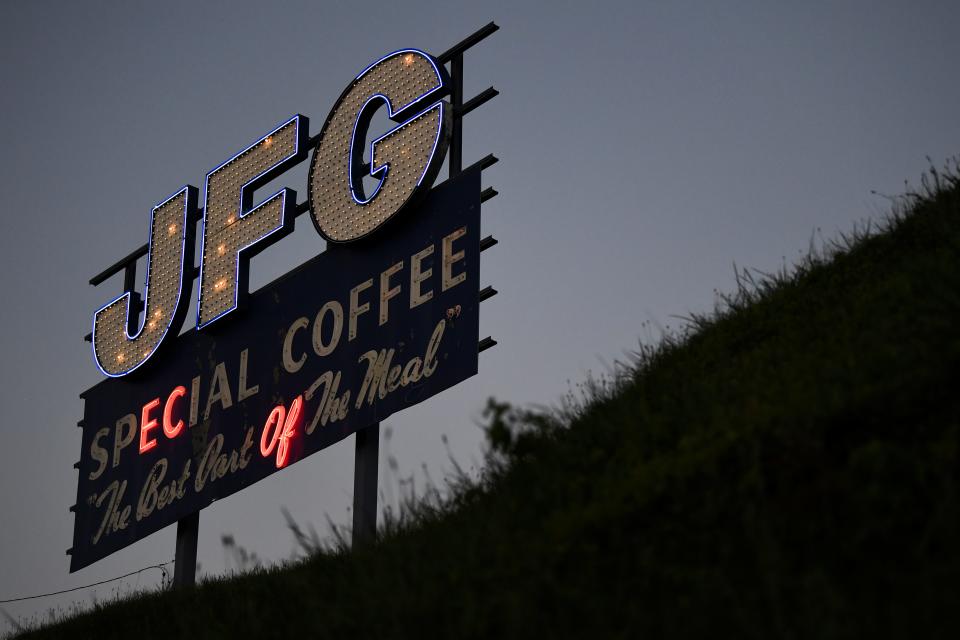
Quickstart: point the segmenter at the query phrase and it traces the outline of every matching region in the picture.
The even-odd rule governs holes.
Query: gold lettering
[[[195,492],[199,493],[203,490],[211,473],[211,469],[223,445],[224,438],[223,434],[217,434],[209,444],[200,461],[194,483]],[[209,480],[215,480],[212,476]]]
[[[176,497],[179,499],[183,498],[186,492],[186,483],[191,474],[190,471],[192,460],[187,460],[182,474],[179,480],[175,481],[176,491]]]
[[[164,486],[160,490],[158,494],[157,505],[157,510],[163,509],[168,503],[168,499],[170,496],[170,491],[169,487]]]
[[[218,479],[225,476],[229,469],[229,462],[227,456],[221,453],[217,457],[214,467],[214,471],[215,475],[212,479]]]
[[[359,293],[372,286],[373,282],[372,278],[352,288],[350,292],[349,321],[348,341],[355,340],[357,333],[357,319],[359,315],[368,311],[370,307],[369,303],[364,303],[359,306]]]
[[[392,360],[396,350],[392,348],[387,351],[386,358],[378,372],[378,376],[377,393],[380,399],[385,398],[388,393],[387,382],[391,368]]]
[[[137,503],[136,520],[139,521],[149,516],[157,507],[159,499],[157,487],[161,484],[166,473],[168,465],[166,458],[162,458],[155,463],[148,475],[145,481]]]
[[[110,498],[98,531],[92,538],[92,542],[95,546],[103,535],[108,535],[113,532],[127,528],[130,511],[129,505],[121,510],[119,507],[127,486],[127,479],[121,483],[116,480],[109,484],[102,494],[95,501],[96,508],[100,508],[108,495]]]
[[[230,473],[235,473],[239,468],[239,456],[236,450],[231,451],[229,458],[229,469]]]
[[[452,276],[452,270],[453,264],[464,259],[465,255],[464,250],[453,253],[453,242],[466,234],[466,227],[462,227],[447,235],[442,240],[442,291],[445,291],[463,282],[466,278],[466,273],[462,272],[456,276]]]
[[[328,422],[334,422],[343,418],[347,415],[350,393],[349,389],[339,398],[337,397],[342,373],[338,371],[335,376],[332,371],[326,371],[305,391],[305,400],[310,401],[316,394],[322,384],[323,391],[319,405],[310,424],[304,430],[305,434],[310,435],[318,425],[325,426]]]
[[[244,442],[239,451],[233,450],[228,455],[222,451],[224,440],[223,434],[217,434],[211,441],[198,464],[197,473],[194,479],[194,490],[199,493],[203,491],[207,483],[217,480],[246,467],[250,461],[252,455],[250,451],[254,443],[254,428],[249,428],[246,433]]]
[[[332,353],[337,346],[342,333],[343,323],[343,309],[339,302],[333,301],[329,301],[322,306],[315,319],[312,333],[314,350],[318,356],[323,357]],[[323,318],[328,311],[333,313],[334,323],[330,341],[325,345],[322,338],[322,332]],[[355,316],[353,316],[353,326],[355,331],[356,324],[355,321]],[[368,309],[370,305],[366,305]]]
[[[422,250],[411,257],[410,296],[410,309],[414,308],[433,298],[433,290],[421,294],[421,284],[432,276],[432,268],[423,270],[421,264],[424,259],[433,254],[435,246],[431,245]]]
[[[331,384],[334,376],[332,371],[326,371],[307,389],[304,395],[306,401],[311,401],[314,396],[322,384],[324,388],[319,405],[312,421],[305,429],[305,434],[310,435],[315,429],[321,417],[329,397]]]
[[[245,439],[240,451],[240,459],[238,463],[239,469],[244,469],[251,459],[251,455],[249,452],[253,445],[254,441],[254,428],[248,428]]]
[[[192,380],[190,399],[190,405],[189,426],[192,427],[196,425],[198,420],[200,388],[201,377],[196,375]]]
[[[282,350],[282,361],[284,369],[289,373],[295,373],[300,370],[308,357],[304,352],[299,359],[294,360],[292,353],[292,345],[295,334],[300,330],[304,329],[309,325],[309,320],[305,317],[300,317],[293,322],[287,332],[284,338]]]
[[[401,381],[401,386],[406,386],[412,383],[418,382],[421,378],[421,373],[422,361],[420,357],[415,357],[408,361],[403,370]]]
[[[247,371],[249,355],[247,349],[242,349],[240,356],[240,368],[238,384],[238,390],[237,401],[241,402],[259,392],[259,385],[247,388],[248,376]]]
[[[209,419],[213,402],[220,402],[223,410],[232,406],[232,398],[227,376],[224,362],[219,362],[215,369],[214,374],[203,417],[204,420]]]
[[[113,464],[114,469],[119,463],[119,456],[122,449],[128,446],[132,443],[137,432],[137,417],[133,414],[128,414],[117,421],[116,426],[116,430],[114,435]],[[128,427],[126,435],[124,435],[124,426]]]
[[[110,432],[109,427],[105,427],[97,431],[91,443],[90,451],[90,455],[92,459],[96,460],[99,464],[98,468],[90,473],[88,477],[90,481],[98,479],[107,466],[109,458],[109,452],[103,447],[99,445],[100,438],[107,436]]]
[[[423,372],[423,377],[430,377],[435,370],[438,364],[436,357],[446,324],[444,320],[440,320],[434,330],[428,343],[427,349],[425,354]]]
[[[387,393],[395,391],[400,384],[400,379],[402,368],[400,365],[396,365],[391,368],[387,377],[386,386],[386,391],[381,386],[381,399],[387,395]]]
[[[367,361],[368,367],[356,400],[355,408],[360,408],[364,401],[365,395],[368,404],[372,404],[377,393],[382,379],[386,373],[387,349],[382,349],[378,352],[375,350],[371,350],[361,355],[359,362]]]
[[[359,409],[364,403],[371,404],[378,398],[382,400],[390,393],[401,387],[405,387],[433,374],[438,365],[437,355],[447,321],[441,319],[436,326],[429,340],[423,358],[415,357],[409,360],[404,366],[398,365],[391,366],[395,353],[394,349],[371,350],[361,355],[358,362],[367,364],[367,368],[354,406]]]
[[[390,289],[389,278],[403,268],[403,262],[399,261],[381,273],[380,278],[379,317],[379,325],[382,326],[388,321],[389,309],[389,300],[399,295],[401,289],[400,284]]]

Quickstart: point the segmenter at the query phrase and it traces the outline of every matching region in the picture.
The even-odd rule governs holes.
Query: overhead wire
[[[89,584],[53,592],[46,593],[0,600],[0,604],[5,604],[35,599],[68,593],[112,582],[135,575],[139,574],[146,570],[160,568],[165,577],[167,575],[166,566],[175,562],[173,560],[159,564],[147,566],[135,571],[119,576]]]

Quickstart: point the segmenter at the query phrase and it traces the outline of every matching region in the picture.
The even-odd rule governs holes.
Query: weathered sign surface
[[[338,441],[361,429],[458,383],[477,372],[479,265],[480,169],[470,170],[433,189],[420,204],[409,208],[359,244],[329,244],[325,252],[251,295],[229,323],[217,323],[201,331],[189,330],[172,341],[175,347],[157,353],[143,370],[105,380],[82,394],[85,404],[71,571],[81,568]]]

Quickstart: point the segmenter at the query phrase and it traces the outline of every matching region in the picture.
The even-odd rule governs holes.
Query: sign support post
[[[451,104],[454,115],[449,150],[449,177],[454,177],[462,171],[462,125],[461,121],[463,106],[463,53],[459,52],[452,58],[450,74],[452,83]]]
[[[198,533],[199,510],[178,520],[177,527],[175,553],[175,562],[173,584],[174,588],[193,586],[195,582]]]
[[[374,540],[376,531],[377,517],[378,460],[379,448],[379,421],[356,432],[355,453],[352,542],[354,547]]]

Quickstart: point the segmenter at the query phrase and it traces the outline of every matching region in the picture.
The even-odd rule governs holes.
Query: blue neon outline
[[[102,374],[112,378],[122,377],[131,373],[150,360],[163,343],[176,317],[179,306],[182,302],[186,252],[186,244],[189,233],[188,229],[190,210],[190,202],[189,191],[197,188],[188,184],[183,187],[151,209],[148,231],[148,243],[147,264],[143,296],[144,302],[143,321],[134,337],[129,335],[129,318],[131,311],[131,292],[126,292],[104,305],[94,313],[91,343],[95,364]],[[129,369],[115,374],[107,372],[100,364],[96,348],[96,319],[100,312],[122,299],[127,297],[124,332],[127,341],[136,340],[142,333],[148,317],[149,285],[153,255],[152,250],[154,221],[157,210],[182,194],[186,194],[184,198],[181,249],[181,264],[177,300],[172,309],[168,323],[156,346],[143,361]]]
[[[408,118],[406,118],[406,112],[419,105],[432,95],[447,88],[442,74],[431,56],[427,53],[417,49],[408,48],[392,52],[370,65],[358,75],[354,82],[361,80],[368,72],[381,63],[398,55],[409,53],[417,54],[426,59],[432,66],[438,82],[436,86],[423,93],[395,111],[389,97],[379,92],[370,96],[358,110],[349,144],[347,180],[351,195],[355,203],[362,206],[368,204],[374,200],[385,182],[390,164],[386,163],[377,169],[374,164],[374,146],[382,140],[395,133],[415,119],[425,114],[440,104],[439,125],[433,148],[415,187],[419,187],[432,164],[442,131],[443,117],[443,103],[442,99],[429,105]],[[406,119],[395,127],[370,143],[370,177],[379,178],[378,184],[371,195],[365,199],[359,198],[355,189],[353,172],[354,166],[353,153],[358,125],[369,104],[375,100],[380,100],[386,104],[389,118],[396,122],[398,116]],[[360,181],[367,176],[359,176]]]
[[[373,163],[375,146],[381,141],[394,134],[413,121],[426,115],[431,111],[439,107],[438,122],[438,127],[431,151],[420,177],[419,176],[415,187],[419,187],[431,167],[442,133],[445,103],[440,100],[416,114],[370,143],[371,169],[369,175],[376,178],[378,173],[382,174],[379,178],[379,182],[371,195],[364,200],[358,198],[354,189],[352,172],[353,162],[352,155],[353,147],[352,143],[356,135],[356,126],[359,122],[359,115],[354,127],[354,132],[351,138],[350,155],[350,175],[348,179],[352,197],[357,204],[365,205],[371,202],[379,192],[385,182],[390,165],[389,161],[378,168]],[[360,108],[360,114],[369,102],[377,98],[387,99],[381,94],[375,94]],[[387,103],[389,110],[389,101]]]
[[[439,69],[432,56],[426,52],[418,49],[410,48],[404,48],[385,55],[369,65],[355,78],[354,82],[358,81],[368,72],[374,67],[389,58],[402,53],[414,53],[422,55],[430,62],[439,81],[441,86],[443,85],[443,77]]]
[[[287,195],[293,191],[286,187],[271,195],[260,204],[246,212],[242,212],[245,192],[250,185],[269,173],[277,169],[300,155],[301,131],[301,115],[297,114],[281,124],[252,144],[208,172],[205,179],[204,204],[204,215],[201,222],[200,267],[198,278],[197,318],[196,329],[200,330],[218,320],[236,309],[239,301],[239,282],[241,253],[286,227]],[[249,180],[240,188],[237,222],[248,215],[254,213],[280,196],[281,200],[281,220],[277,227],[237,250],[236,255],[236,274],[234,286],[234,301],[232,307],[203,324],[200,323],[205,241],[205,230],[208,212],[207,202],[210,176],[263,141],[296,120],[295,143],[294,152]]]
[[[380,100],[387,105],[388,115],[391,119],[393,115],[390,99],[382,93],[375,93],[367,99],[358,111],[349,143],[348,172],[348,183],[353,200],[357,203],[363,205],[367,204],[375,198],[384,184],[389,167],[389,163],[375,170],[373,168],[373,142],[370,146],[370,169],[369,176],[376,178],[378,173],[382,174],[379,178],[379,182],[371,195],[366,200],[358,198],[354,185],[353,166],[353,150],[360,119],[369,104],[375,100]],[[401,127],[395,127],[388,132],[388,134],[397,130]],[[359,176],[361,181],[368,176]]]

